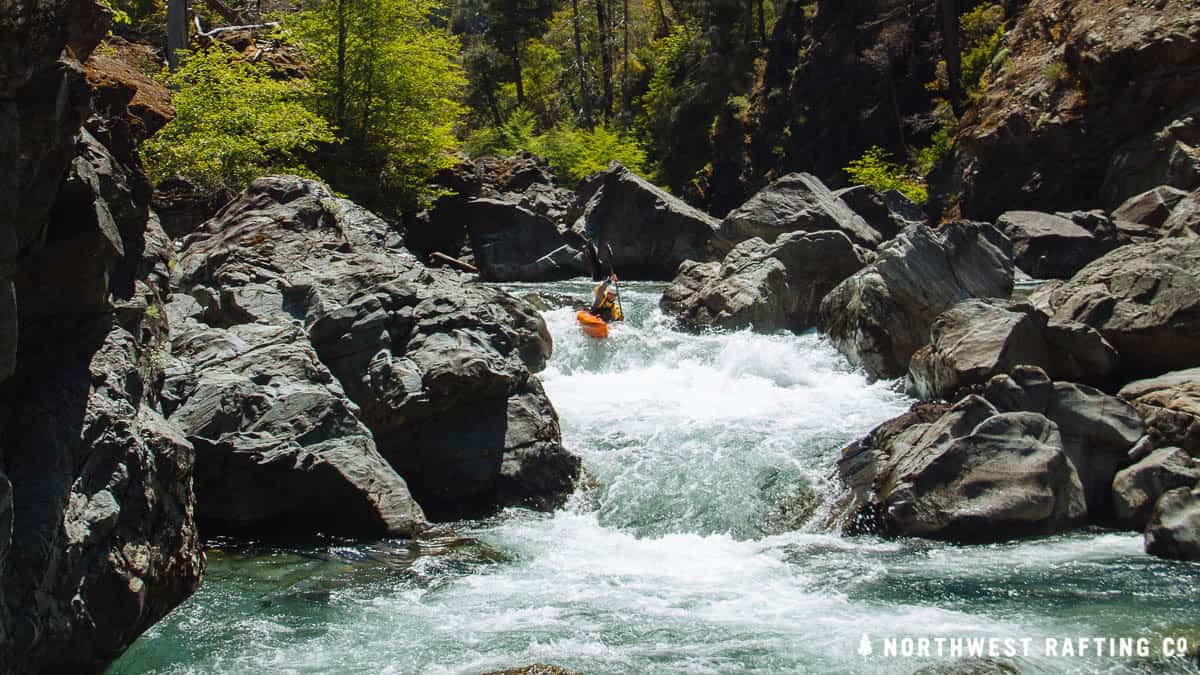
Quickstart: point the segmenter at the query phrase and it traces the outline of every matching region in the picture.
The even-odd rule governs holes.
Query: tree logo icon
[[[863,657],[869,657],[873,652],[871,641],[869,637],[866,633],[863,633],[860,639],[858,648],[857,649],[858,654]]]

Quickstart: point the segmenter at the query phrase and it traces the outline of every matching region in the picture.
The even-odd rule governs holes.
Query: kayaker
[[[619,321],[623,320],[618,297],[618,291],[616,286],[617,278],[615,273],[595,287],[593,295],[593,303],[589,311],[607,322]]]

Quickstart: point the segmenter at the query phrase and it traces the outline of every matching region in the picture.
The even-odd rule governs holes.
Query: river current
[[[209,574],[196,594],[138,640],[108,673],[476,673],[543,662],[589,673],[759,672],[870,673],[954,672],[984,666],[1022,672],[1199,672],[1160,653],[1163,640],[1183,637],[1200,645],[1199,565],[1168,563],[1143,554],[1140,535],[1099,530],[988,546],[841,536],[815,526],[833,493],[830,476],[842,446],[910,405],[892,382],[870,383],[817,334],[678,333],[656,307],[662,285],[629,284],[622,295],[629,320],[601,342],[582,335],[569,308],[546,311],[556,350],[542,378],[561,419],[565,445],[583,458],[587,479],[567,507],[551,515],[512,509],[486,520],[448,524],[443,533],[420,542],[324,543],[288,547],[243,544],[209,549]],[[905,639],[1030,639],[1032,653],[979,658],[884,652],[890,638],[899,651]],[[1145,638],[1150,656],[1047,655],[1045,641],[1083,638]],[[586,297],[589,283],[508,286],[518,295],[540,290]]]

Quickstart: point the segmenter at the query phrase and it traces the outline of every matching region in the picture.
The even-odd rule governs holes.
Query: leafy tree
[[[334,185],[374,208],[389,212],[419,203],[434,170],[452,165],[457,142],[453,131],[464,110],[460,102],[466,82],[457,60],[461,43],[436,24],[439,8],[432,0],[334,0],[317,3],[305,11],[283,16],[284,26],[300,43],[312,62],[317,85],[316,109],[331,120],[344,140],[328,160],[327,173]]]
[[[205,50],[187,54],[180,69],[166,78],[174,93],[175,118],[143,145],[143,155],[149,175],[157,181],[177,174],[211,190],[239,190],[256,178],[270,173],[297,173],[312,176],[303,159],[313,153],[319,144],[334,140],[327,122],[306,108],[303,102],[312,96],[313,86],[306,81],[278,81],[271,78],[264,67],[248,63],[226,46],[218,44]]]
[[[915,203],[924,204],[928,199],[927,188],[922,180],[912,177],[905,167],[891,160],[891,156],[885,149],[873,145],[859,159],[851,161],[843,170],[849,175],[854,182],[868,185],[882,191],[894,189],[899,191]]]

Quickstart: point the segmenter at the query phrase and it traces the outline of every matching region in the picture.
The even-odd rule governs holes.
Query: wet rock
[[[661,303],[664,310],[677,316],[683,324],[691,328],[716,327],[735,329],[753,326],[758,331],[792,330],[799,331],[814,325],[821,299],[836,285],[865,265],[871,254],[853,245],[839,230],[811,233],[793,232],[780,235],[772,245],[756,237],[738,244],[720,265],[685,263],[672,286],[665,292]]]
[[[399,245],[398,237],[373,215],[347,201],[338,199],[322,184],[289,176],[259,179],[200,230],[186,238],[176,271],[180,290],[197,302],[190,311],[202,325],[234,331],[248,325],[301,331],[294,339],[303,353],[310,349],[321,367],[304,371],[307,378],[338,385],[353,404],[333,417],[349,436],[361,435],[351,418],[366,426],[381,456],[400,474],[427,515],[435,520],[480,515],[511,504],[546,508],[563,503],[580,462],[563,448],[556,420],[530,427],[523,411],[542,405],[541,414],[552,419],[552,409],[532,372],[542,369],[553,347],[544,323],[533,307],[494,288],[464,282],[461,274],[426,268]],[[249,363],[236,372],[255,382]],[[221,339],[213,339],[205,349],[223,349]],[[283,382],[307,381],[296,373]],[[247,422],[253,429],[264,422]]]
[[[1166,492],[1181,487],[1191,488],[1200,482],[1200,463],[1181,449],[1172,447],[1158,449],[1137,463],[1123,470],[1116,475],[1112,486],[1117,520],[1120,525],[1129,529],[1140,531],[1145,528],[1151,517],[1158,499]]]
[[[1082,324],[1051,324],[1045,315],[1027,305],[998,300],[970,299],[960,303],[938,316],[931,325],[929,344],[914,352],[909,366],[908,385],[910,392],[921,398],[947,398],[966,386],[985,383],[994,375],[1010,372],[1017,365],[1029,365],[1042,368],[1055,379],[1100,383],[1104,383],[1117,366],[1117,353],[1095,330]]]
[[[1131,197],[1113,211],[1112,217],[1116,220],[1125,221],[1157,228],[1166,221],[1177,204],[1188,194],[1184,191],[1167,186],[1161,186]]]
[[[1036,279],[1069,278],[1087,264],[1115,247],[1116,243],[1113,239],[1102,239],[1086,229],[1062,216],[1032,211],[1009,211],[1000,217],[995,225],[1012,241],[1015,266]]]
[[[1013,273],[1010,243],[1002,234],[990,225],[973,223],[953,223],[937,233],[924,226],[913,226],[880,247],[876,261],[848,278],[826,295],[820,306],[818,326],[829,335],[833,343],[852,363],[862,366],[874,378],[900,377],[907,371],[911,355],[929,341],[929,326],[937,315],[965,299],[973,297],[1009,297],[1012,291]]]
[[[1200,456],[1200,367],[1168,373],[1157,377],[1127,383],[1117,395],[1132,404],[1143,420],[1156,446],[1178,446],[1196,456]]]
[[[791,173],[772,182],[726,216],[719,226],[722,239],[736,243],[758,236],[770,244],[781,234],[795,231],[812,232],[827,230],[841,230],[855,243],[873,249],[888,237],[856,213],[817,178],[807,173]],[[881,226],[890,230],[892,225],[890,220]]]
[[[1168,491],[1159,498],[1145,533],[1145,549],[1147,553],[1160,557],[1170,559],[1195,561],[1200,560],[1200,490],[1184,487]]]
[[[648,182],[617,162],[612,162],[607,169],[586,179],[579,192],[578,215],[572,229],[596,244],[606,262],[610,262],[617,272],[624,278],[671,279],[684,260],[710,261],[719,256],[715,244],[719,222]],[[607,254],[609,246],[612,250],[611,261]]]
[[[1156,375],[1165,371],[1200,365],[1200,240],[1171,238],[1155,242],[1121,247],[1090,264],[1068,281],[1047,284],[1030,295],[1030,302],[1057,322],[1076,321],[1089,325],[1099,331],[1121,354],[1121,371],[1131,377]]]

